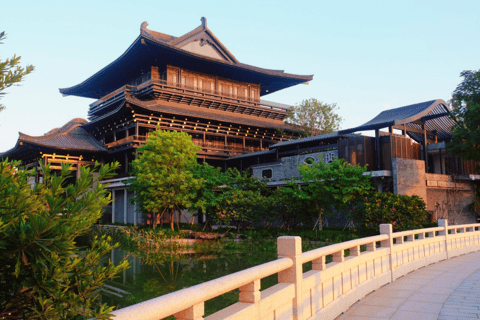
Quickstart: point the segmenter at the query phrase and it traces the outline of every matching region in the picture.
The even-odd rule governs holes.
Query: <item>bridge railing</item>
[[[153,299],[113,312],[117,320],[129,319],[156,320],[172,315],[181,320],[197,320],[204,319],[204,302],[210,299],[235,289],[240,288],[239,302],[217,312],[205,318],[209,320],[218,319],[240,320],[275,319],[334,319],[356,302],[368,294],[410,272],[433,263],[467,253],[480,250],[480,224],[449,226],[447,220],[439,220],[439,227],[422,229],[393,233],[391,224],[380,225],[380,235],[340,243],[302,253],[300,237],[278,237],[277,242],[277,252],[280,259]],[[278,273],[278,284],[260,292],[260,279]],[[303,273],[302,264],[312,262],[312,270]]]

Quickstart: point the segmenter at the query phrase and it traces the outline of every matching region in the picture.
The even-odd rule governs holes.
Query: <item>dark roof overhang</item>
[[[340,134],[346,134],[360,131],[375,130],[379,130],[384,128],[393,127],[399,129],[404,125],[406,126],[408,135],[413,139],[419,142],[423,141],[422,135],[417,132],[409,131],[408,128],[421,129],[424,123],[427,131],[436,132],[439,141],[451,139],[452,135],[451,128],[455,122],[449,117],[450,109],[444,100],[438,99],[384,111],[379,114],[374,118],[366,123],[360,126],[339,131]]]
[[[171,65],[190,70],[243,82],[261,84],[261,95],[269,94],[282,89],[312,80],[314,75],[297,75],[285,73],[281,70],[274,70],[259,68],[245,64],[219,60],[180,49],[160,41],[153,37],[149,38],[141,34],[121,56],[86,80],[79,84],[69,88],[58,89],[63,94],[98,99],[129,83],[140,76],[142,72],[146,73],[150,72],[152,66],[158,66]]]
[[[14,159],[22,159],[25,154],[44,152],[43,153],[53,152],[64,153],[102,153],[107,152],[107,149],[82,127],[89,123],[83,119],[73,119],[60,128],[53,129],[43,136],[30,136],[19,132],[19,138],[14,148],[0,154],[1,159],[7,158]]]

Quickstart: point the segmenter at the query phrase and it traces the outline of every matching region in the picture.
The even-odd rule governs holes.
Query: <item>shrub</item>
[[[105,280],[128,268],[127,261],[117,266],[109,263],[104,266],[99,266],[100,259],[114,248],[107,237],[95,238],[88,248],[76,247],[76,239],[86,233],[90,226],[102,216],[102,208],[111,201],[104,186],[97,182],[102,179],[112,177],[112,172],[118,165],[95,166],[100,171],[93,186],[93,169],[81,167],[81,175],[73,184],[68,182],[71,177],[70,166],[63,166],[60,174],[51,174],[49,167],[41,167],[44,173],[43,184],[37,184],[32,188],[29,183],[29,178],[35,173],[17,170],[18,162],[2,161],[0,167],[0,318],[25,319],[83,319],[91,317],[107,319],[112,308],[97,303],[96,298]]]
[[[389,193],[382,193],[376,192],[366,197],[356,205],[350,214],[357,226],[375,230],[378,232],[380,224],[392,224],[393,231],[409,230],[422,228],[424,224],[428,222],[428,215],[425,209],[425,202],[417,196],[408,196]]]

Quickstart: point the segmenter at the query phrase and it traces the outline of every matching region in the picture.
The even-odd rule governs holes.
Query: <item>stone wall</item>
[[[271,178],[267,178],[264,180],[271,182],[275,182],[288,180],[294,177],[301,177],[297,166],[308,162],[313,163],[318,163],[323,160],[326,163],[330,163],[333,159],[338,157],[338,151],[334,150],[328,151],[320,152],[283,157],[279,162],[268,163],[252,166],[253,176],[261,180],[265,175],[265,170],[271,170]]]
[[[392,158],[392,169],[394,193],[396,194],[407,195],[411,196],[416,195],[423,199],[427,203],[425,163],[423,160],[415,160],[399,158]]]
[[[434,174],[426,174],[427,210],[434,212],[436,219],[448,219],[449,223],[454,225],[472,223],[476,223],[476,215],[469,210],[469,206],[474,202],[474,187],[472,181],[456,180],[450,175]]]
[[[453,225],[472,223],[476,223],[476,215],[469,210],[469,206],[474,202],[474,189],[473,182],[465,180],[456,180],[450,175],[425,173],[425,166],[423,160],[413,160],[398,158],[393,158],[392,163],[394,186],[394,193],[404,195],[417,195],[425,201],[427,210],[433,213],[433,219],[448,219],[449,223]]]

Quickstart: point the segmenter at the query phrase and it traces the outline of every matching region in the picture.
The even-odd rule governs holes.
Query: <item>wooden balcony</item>
[[[136,86],[126,85],[105,96],[90,105],[89,115],[92,119],[102,114],[102,110],[107,110],[109,106],[121,100],[125,97],[125,93],[128,92],[140,99],[154,99],[210,109],[233,112],[260,117],[278,120],[283,120],[289,112],[289,106],[262,100],[245,97],[235,96],[213,90],[192,87],[176,83],[168,82],[164,80],[153,79]]]
[[[115,149],[120,147],[124,147],[128,145],[132,145],[136,147],[137,147],[144,144],[147,138],[146,136],[136,135],[132,135],[112,142],[106,143],[105,144],[108,150]]]
[[[207,158],[211,156],[217,158],[226,158],[237,155],[267,150],[267,148],[248,146],[243,147],[243,144],[233,144],[227,145],[220,143],[217,141],[204,141],[197,139],[192,139],[193,143],[201,147],[198,153],[199,155],[206,156]],[[133,135],[105,144],[109,151],[120,149],[124,149],[128,147],[136,148],[144,144],[148,138],[145,136]]]

